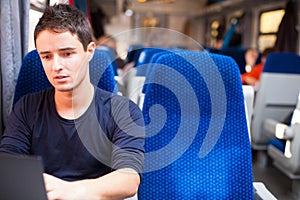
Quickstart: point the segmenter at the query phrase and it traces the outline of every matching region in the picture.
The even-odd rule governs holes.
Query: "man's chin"
[[[73,87],[55,87],[55,90],[61,92],[72,92],[73,91]]]

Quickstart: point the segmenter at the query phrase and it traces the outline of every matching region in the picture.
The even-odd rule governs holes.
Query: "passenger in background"
[[[246,50],[245,55],[245,63],[246,61],[245,69],[246,73],[251,71],[252,69],[256,64],[257,60],[259,56],[259,52],[255,49],[254,48],[250,48]]]
[[[142,114],[138,106],[124,97],[107,92],[91,84],[89,77],[89,63],[93,56],[96,46],[92,40],[92,36],[88,19],[75,7],[65,4],[59,4],[46,8],[34,31],[34,41],[47,77],[53,87],[36,93],[24,96],[15,105],[10,116],[0,144],[0,152],[12,154],[22,154],[40,156],[43,160],[45,173],[44,178],[48,199],[123,199],[135,195],[140,183],[139,173],[143,171],[144,153],[144,123]]]
[[[115,53],[117,53],[116,50],[117,46],[116,42],[117,43],[115,38],[114,38],[110,35],[105,35],[101,36],[100,38],[98,38],[96,42],[97,46],[102,46],[102,45],[110,48],[114,50]]]
[[[251,71],[248,72],[241,75],[242,83],[242,84],[247,85],[255,86],[258,84],[261,73],[263,69],[264,63],[265,65],[266,58],[268,54],[273,52],[276,50],[272,47],[269,47],[264,50],[261,55],[261,62],[253,67]]]
[[[117,65],[117,69],[121,70],[123,69],[125,64],[124,60],[119,57],[117,50],[117,42],[115,38],[113,36],[109,35],[104,35],[99,38],[98,38],[96,42],[97,46],[97,48],[101,49],[101,47],[106,47],[110,49],[112,51],[113,55],[113,59],[115,59]]]

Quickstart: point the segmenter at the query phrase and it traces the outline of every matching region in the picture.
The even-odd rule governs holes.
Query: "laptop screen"
[[[34,200],[47,200],[47,197],[45,188],[42,174],[43,172],[43,168],[42,161],[40,157],[27,156],[19,155],[12,155],[4,154],[0,153],[0,199],[19,200],[23,200],[27,199]]]

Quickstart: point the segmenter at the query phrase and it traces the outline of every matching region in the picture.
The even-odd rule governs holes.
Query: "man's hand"
[[[47,174],[44,173],[43,175],[48,199],[51,200],[72,200],[76,199],[80,200],[87,199],[92,199],[92,197],[88,197],[86,196],[85,187],[75,182],[71,182],[65,181],[51,175]]]
[[[138,189],[140,182],[140,178],[138,174],[135,170],[128,168],[124,168],[112,172],[101,177],[93,179],[88,179],[70,182],[63,180],[48,174],[44,174],[44,180],[46,188],[47,194],[49,200],[94,200],[98,199],[105,200],[118,200],[130,197],[135,195]]]

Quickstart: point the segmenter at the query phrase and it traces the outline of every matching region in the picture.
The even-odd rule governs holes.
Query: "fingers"
[[[67,187],[67,182],[64,181],[54,176],[44,173],[43,175],[45,184],[46,192],[47,192],[47,196],[48,200],[54,200],[61,199],[67,195],[69,191]]]

